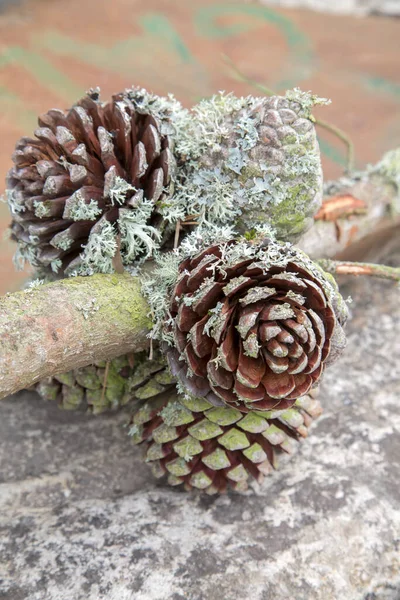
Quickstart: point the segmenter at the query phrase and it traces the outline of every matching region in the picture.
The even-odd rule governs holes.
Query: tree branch
[[[316,262],[327,272],[334,274],[354,275],[358,276],[360,275],[371,276],[396,281],[400,281],[400,268],[390,267],[391,266],[369,263],[364,263],[345,261],[338,261],[327,259],[323,259]]]
[[[335,192],[333,195],[350,195],[365,203],[365,211],[360,214],[347,214],[334,220],[325,220],[316,221],[314,227],[301,238],[297,245],[313,258],[329,258],[337,256],[344,257],[349,255],[349,248],[354,246],[372,234],[376,238],[386,231],[400,225],[400,214],[395,214],[392,208],[395,204],[398,193],[397,187],[384,176],[378,173],[371,173],[365,172],[359,180],[342,185],[339,192]]]
[[[0,299],[0,398],[32,385],[40,379],[106,359],[110,359],[125,353],[145,349],[149,341],[146,336],[152,324],[147,316],[148,307],[140,292],[140,283],[136,277],[125,275],[101,275],[68,279],[7,295]]]

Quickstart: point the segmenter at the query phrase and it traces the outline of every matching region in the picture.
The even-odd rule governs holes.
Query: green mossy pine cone
[[[94,414],[99,414],[108,410],[115,410],[129,403],[146,399],[166,391],[176,384],[167,370],[164,359],[158,355],[152,360],[148,360],[146,352],[134,355],[124,355],[110,361],[100,363],[65,373],[40,381],[34,388],[43,399],[49,401],[57,401],[61,409],[70,410],[85,410]]]
[[[283,411],[253,412],[245,414],[233,407],[214,407],[203,399],[189,396],[179,396],[174,390],[142,403],[133,414],[129,433],[134,444],[139,444],[143,447],[145,459],[150,465],[154,475],[158,478],[167,475],[168,483],[174,486],[182,484],[188,490],[195,488],[210,494],[225,492],[229,488],[244,492],[252,478],[259,482],[276,467],[279,454],[292,452],[296,446],[295,441],[306,436],[312,420],[320,415],[321,407],[314,390],[298,400],[292,408]]]

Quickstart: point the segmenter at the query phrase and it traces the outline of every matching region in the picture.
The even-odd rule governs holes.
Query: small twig
[[[174,249],[176,249],[178,247],[179,243],[179,238],[181,225],[181,221],[179,219],[176,224],[175,234],[174,241]]]
[[[347,148],[347,164],[346,171],[351,172],[354,168],[354,144],[344,131],[329,122],[316,118],[312,115],[310,115],[310,119],[314,124],[331,132],[345,144]],[[264,85],[246,76],[230,58],[226,55],[222,53],[222,57],[225,63],[229,66],[235,77],[238,80],[248,84],[264,93],[267,96],[272,96],[276,93]]]
[[[121,252],[121,236],[119,233],[116,238],[116,242],[117,246],[114,257],[113,256],[112,263],[114,268],[116,272],[120,274],[124,273],[124,269]]]
[[[348,173],[354,170],[354,144],[344,131],[332,124],[326,121],[316,118],[311,115],[311,120],[318,126],[323,128],[337,136],[347,147],[347,165],[346,169]]]
[[[246,83],[263,92],[267,96],[274,96],[275,92],[264,85],[246,76],[237,66],[232,60],[231,58],[224,54],[221,54],[222,58],[224,62],[228,65],[235,76],[236,79],[242,82]]]
[[[104,375],[102,391],[101,398],[101,405],[103,405],[106,391],[106,386],[108,378],[110,363],[110,361],[107,361],[106,363]]]
[[[356,275],[356,276],[361,275],[372,276],[395,281],[400,281],[400,268],[397,268],[384,265],[369,263],[350,262],[344,261],[336,261],[328,259],[322,259],[317,261],[320,266],[326,271],[333,274]]]
[[[133,369],[135,365],[135,353],[131,352],[127,354],[127,357],[130,368]]]
[[[187,226],[197,226],[199,223],[193,219],[201,215],[189,215],[183,220],[178,220],[176,224],[175,234],[174,241],[174,249],[176,249],[179,245],[179,239],[181,228]]]

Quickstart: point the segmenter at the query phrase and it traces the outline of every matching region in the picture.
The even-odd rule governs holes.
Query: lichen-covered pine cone
[[[60,407],[67,410],[77,409],[99,414],[105,411],[119,408],[129,403],[145,400],[167,391],[175,386],[175,381],[168,372],[164,358],[158,354],[150,361],[145,352],[134,355],[123,355],[108,362],[104,362],[78,369],[49,378],[40,381],[34,388],[45,401],[57,401]]]
[[[232,225],[242,234],[272,226],[278,238],[285,241],[295,241],[313,225],[313,217],[321,206],[323,177],[319,148],[311,111],[314,104],[325,104],[326,100],[295,89],[287,92],[285,96],[235,98],[232,94],[222,94],[204,100],[193,108],[194,118],[188,129],[186,143],[196,158],[182,166],[186,172],[181,192],[177,196],[185,208],[190,201],[189,213],[196,214],[199,221]]]
[[[145,459],[151,466],[155,477],[161,477],[167,473],[170,485],[184,484],[186,489],[197,488],[211,494],[224,492],[229,487],[241,491],[246,490],[252,477],[259,482],[277,465],[277,455],[284,452],[292,453],[294,441],[306,436],[309,425],[322,412],[314,390],[310,394],[299,398],[293,407],[284,411],[252,412],[245,414],[233,407],[213,407],[202,398],[177,396],[175,391],[166,398],[165,394],[148,401],[138,408],[132,418],[130,432],[134,443],[144,446]]]
[[[173,290],[165,330],[173,339],[172,345],[165,344],[165,349],[172,374],[177,377],[191,394],[205,398],[215,406],[224,403],[246,410],[286,409],[293,405],[298,397],[305,395],[319,380],[326,364],[335,359],[344,347],[345,339],[342,327],[347,317],[347,309],[332,277],[326,274],[303,253],[288,243],[282,244],[266,240],[262,246],[252,246],[243,242],[211,246],[181,263],[177,282]]]
[[[168,132],[169,113],[166,109],[162,114],[152,109],[148,93],[144,102],[145,91],[134,88],[113,96],[111,102],[101,103],[97,89],[90,92],[67,112],[53,109],[40,117],[34,138],[24,137],[17,143],[13,158],[14,165],[7,177],[7,198],[12,213],[11,236],[19,245],[17,260],[26,260],[37,267],[61,272],[76,271],[82,274],[114,271],[113,258],[119,250],[124,264],[128,264],[138,257],[149,255],[159,243],[165,224],[160,215],[159,207],[172,191],[176,166]]]

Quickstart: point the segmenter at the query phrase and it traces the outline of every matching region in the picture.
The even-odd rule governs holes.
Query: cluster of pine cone
[[[201,489],[209,493],[224,492],[228,487],[245,490],[250,478],[260,481],[276,464],[278,453],[292,451],[293,441],[305,437],[312,421],[321,411],[316,389],[324,369],[343,350],[346,313],[340,294],[330,278],[290,242],[263,238],[253,232],[245,237],[223,241],[182,253],[174,281],[166,283],[167,306],[152,360],[145,354],[131,355],[96,364],[40,382],[35,388],[44,399],[55,400],[65,409],[83,408],[96,414],[131,403],[134,409],[128,429],[134,443],[141,445],[156,477],[166,475],[170,484]],[[20,255],[43,274],[56,271],[60,277],[78,273],[85,262],[95,272],[134,265],[138,259],[151,258],[153,245],[157,250],[170,248],[175,231],[164,212],[185,163],[185,157],[175,151],[173,115],[155,101],[143,103],[143,91],[133,89],[114,96],[110,102],[102,104],[95,90],[67,112],[52,110],[40,118],[34,138],[22,138],[17,144],[7,182],[9,203],[12,214],[11,237],[18,243]],[[253,161],[261,152],[263,160],[279,152],[284,155],[291,123],[304,128],[293,106],[275,99],[274,104],[265,104]],[[320,189],[312,195],[316,211]],[[234,115],[229,114],[229,124],[234,131]],[[214,150],[211,160],[220,160]]]

